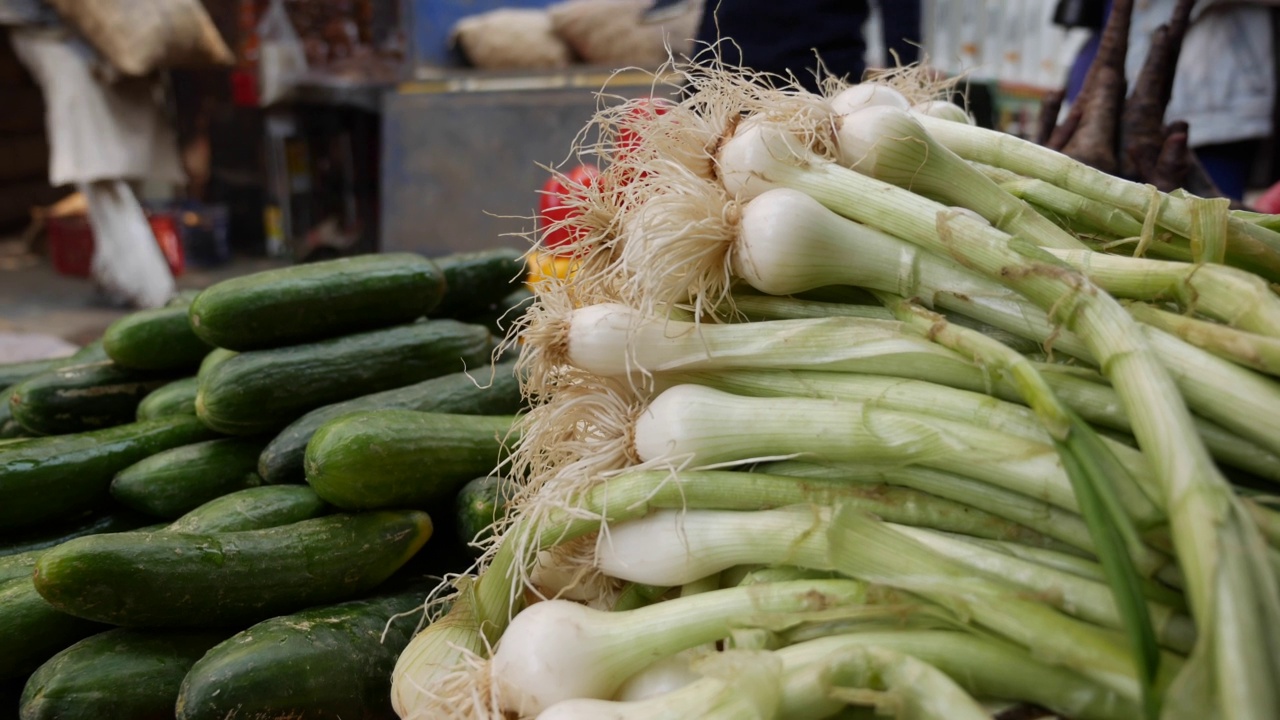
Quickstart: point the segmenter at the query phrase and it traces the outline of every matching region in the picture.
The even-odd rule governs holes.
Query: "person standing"
[[[706,0],[697,35],[698,43],[708,45],[724,39],[718,47],[723,62],[777,75],[793,75],[800,84],[812,91],[818,91],[816,72],[819,59],[830,75],[859,82],[867,68],[865,56],[868,44],[863,32],[871,10],[869,0],[795,0],[788,2],[773,0]],[[891,61],[896,56],[903,65],[918,61],[922,32],[920,0],[884,0],[879,3],[884,47]]]
[[[96,246],[90,272],[111,303],[134,308],[156,307],[165,304],[175,292],[175,283],[133,187],[148,180],[181,185],[185,181],[174,133],[159,101],[155,78],[117,78],[96,52],[39,0],[0,0],[0,24],[11,25],[9,35],[16,54],[41,88],[45,106],[45,124],[50,147],[49,180],[53,186],[72,185],[84,196]]]

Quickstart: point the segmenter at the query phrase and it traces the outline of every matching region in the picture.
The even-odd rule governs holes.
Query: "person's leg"
[[[1255,139],[1226,143],[1200,146],[1194,149],[1195,154],[1205,171],[1225,196],[1238,201],[1242,201],[1255,160],[1261,151],[1261,142]]]
[[[107,292],[141,308],[162,306],[171,298],[175,291],[174,279],[156,242],[144,211],[127,183],[123,181],[101,181],[79,184],[79,190],[84,194],[88,207],[88,219],[94,235],[95,248],[92,264],[93,277]]]

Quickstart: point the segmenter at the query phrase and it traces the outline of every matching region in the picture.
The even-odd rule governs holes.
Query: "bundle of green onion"
[[[1267,492],[1280,478],[1280,240],[1274,217],[1231,212],[1223,202],[1136,186],[1034,145],[978,128],[910,71],[820,95],[711,67],[683,69],[679,102],[630,101],[599,111],[581,153],[608,165],[600,179],[577,194],[575,273],[560,282],[547,281],[516,330],[529,409],[507,475],[517,487],[513,510],[498,521],[475,572],[441,586],[428,624],[400,658],[392,699],[402,718],[828,718],[878,712],[902,718],[987,718],[1000,704],[1033,703],[1068,718],[1280,718],[1280,515]]]

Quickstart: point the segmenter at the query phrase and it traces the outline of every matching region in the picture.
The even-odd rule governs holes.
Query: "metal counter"
[[[403,84],[383,98],[380,247],[384,251],[412,251],[434,255],[504,246],[527,249],[527,241],[512,234],[533,232],[539,190],[548,174],[540,165],[557,166],[567,161],[573,139],[587,123],[597,107],[597,93],[608,80],[607,95],[638,97],[650,94],[654,78],[642,72],[616,74],[591,68],[550,73],[495,74],[472,71],[445,71],[432,79]]]

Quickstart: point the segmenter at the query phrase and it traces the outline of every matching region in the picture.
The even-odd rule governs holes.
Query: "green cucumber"
[[[535,295],[524,286],[504,297],[489,311],[467,315],[460,318],[464,321],[482,325],[489,328],[491,332],[500,337],[506,337],[511,331],[516,322],[523,317],[529,306],[533,304]]]
[[[236,350],[253,350],[305,343],[409,322],[426,315],[439,303],[445,289],[445,278],[433,261],[416,254],[398,253],[352,257],[275,269],[222,281],[202,291],[191,303],[189,317],[193,331],[211,345]]]
[[[32,577],[23,577],[0,583],[0,649],[0,679],[21,678],[31,673],[55,653],[83,638],[106,629],[102,624],[64,614],[53,607],[36,591]]]
[[[87,513],[82,517],[21,533],[8,535],[0,544],[0,558],[14,554],[49,548],[76,537],[112,532],[119,532],[135,530],[155,522],[154,519],[131,510],[113,507],[102,513]]]
[[[461,318],[488,312],[515,288],[523,282],[527,271],[523,252],[509,248],[496,248],[473,252],[453,254],[432,258],[445,277],[445,291],[439,303],[429,314],[433,317]]]
[[[372,394],[319,408],[304,415],[281,431],[265,448],[259,460],[258,473],[267,483],[301,482],[304,477],[303,466],[307,443],[320,426],[338,417],[358,411],[386,409],[401,409],[428,412],[486,415],[515,414],[524,404],[513,361],[490,367],[483,366],[466,372],[453,373],[404,387]]]
[[[228,717],[369,720],[395,717],[391,704],[391,675],[399,656],[415,632],[421,616],[413,611],[421,606],[428,588],[424,585],[396,593],[315,608],[262,621],[214,647],[192,667],[183,682],[176,706],[178,720],[223,720]]]
[[[163,531],[195,533],[228,532],[276,527],[314,518],[330,513],[332,509],[306,485],[282,485],[251,488],[231,493],[207,502],[167,525],[146,525],[153,519],[132,511],[120,511],[97,517],[62,535],[48,534],[38,542],[33,540],[21,545],[17,543],[5,545],[0,553],[0,581],[32,575],[36,561],[48,549],[76,537],[112,532],[145,531]]]
[[[96,341],[81,348],[71,355],[54,358],[12,363],[0,364],[0,389],[11,386],[31,377],[64,367],[101,361],[108,359],[106,355],[101,341]]]
[[[505,515],[508,507],[515,493],[516,487],[509,479],[494,475],[487,475],[469,480],[458,492],[455,498],[456,527],[459,540],[470,546],[487,538],[491,535],[493,524]]]
[[[226,434],[243,435],[276,432],[314,408],[414,383],[488,362],[494,340],[485,328],[448,319],[426,321],[285,348],[244,352],[222,361],[200,377],[196,414],[211,428]]]
[[[50,435],[69,434],[134,422],[138,404],[147,394],[171,381],[172,377],[151,372],[125,369],[110,361],[66,367],[25,380],[12,388],[9,403],[13,418],[25,429],[35,434]]]
[[[167,449],[209,439],[213,434],[195,418],[176,416],[77,434],[33,439],[0,451],[0,533],[22,528],[37,527],[59,518],[66,518],[94,508],[109,499],[109,484],[116,473],[146,457]]]
[[[11,363],[0,364],[0,390],[18,383],[25,379],[54,370],[65,365],[68,357],[52,358]]]
[[[268,529],[221,533],[120,533],[77,538],[48,551],[36,563],[34,582],[38,591],[53,607],[77,617],[129,627],[216,627],[254,622],[311,606],[351,599],[376,587],[415,554],[431,534],[431,521],[425,512],[409,511],[331,515]]]
[[[209,353],[201,363],[197,371],[197,378],[203,377],[212,371],[215,367],[229,359],[239,354],[238,352],[221,348],[217,348]]]
[[[391,410],[381,410],[349,414],[321,426],[308,444],[305,459],[307,481],[322,499],[340,508],[350,510],[403,507],[429,509],[443,501],[450,501],[464,483],[497,467],[508,444],[512,442],[514,416],[483,416]]]
[[[220,438],[166,450],[146,458],[120,471],[111,482],[110,493],[115,500],[126,507],[160,518],[175,519],[209,501],[232,492],[261,485],[261,480],[256,473],[257,459],[264,445],[263,440],[248,438]]]
[[[30,436],[15,420],[0,418],[0,440],[8,441],[25,439]],[[0,391],[0,402],[3,402],[5,410],[0,410],[0,416],[4,415],[8,407],[7,399],[7,395]]]
[[[32,673],[27,682],[21,698],[21,712],[23,720],[172,720],[176,701],[186,673],[207,651],[228,637],[228,631],[159,632],[117,628],[90,636],[60,651]]]
[[[166,531],[188,533],[228,532],[264,529],[312,519],[329,513],[331,509],[310,487],[299,485],[260,486],[234,492],[212,500],[189,512],[166,527]]]
[[[144,420],[175,415],[195,415],[195,403],[198,387],[198,379],[195,376],[172,381],[153,391],[142,399],[138,406],[136,413],[136,420]]]
[[[9,439],[28,434],[13,418],[10,402],[10,397],[12,393],[13,387],[0,389],[0,439]]]
[[[29,578],[33,575],[35,563],[45,550],[39,549],[4,556],[0,558],[0,583],[19,578]]]
[[[137,311],[117,320],[106,329],[103,336],[104,349],[111,360],[122,367],[141,370],[177,370],[194,371],[213,347],[192,332],[185,304]]]

